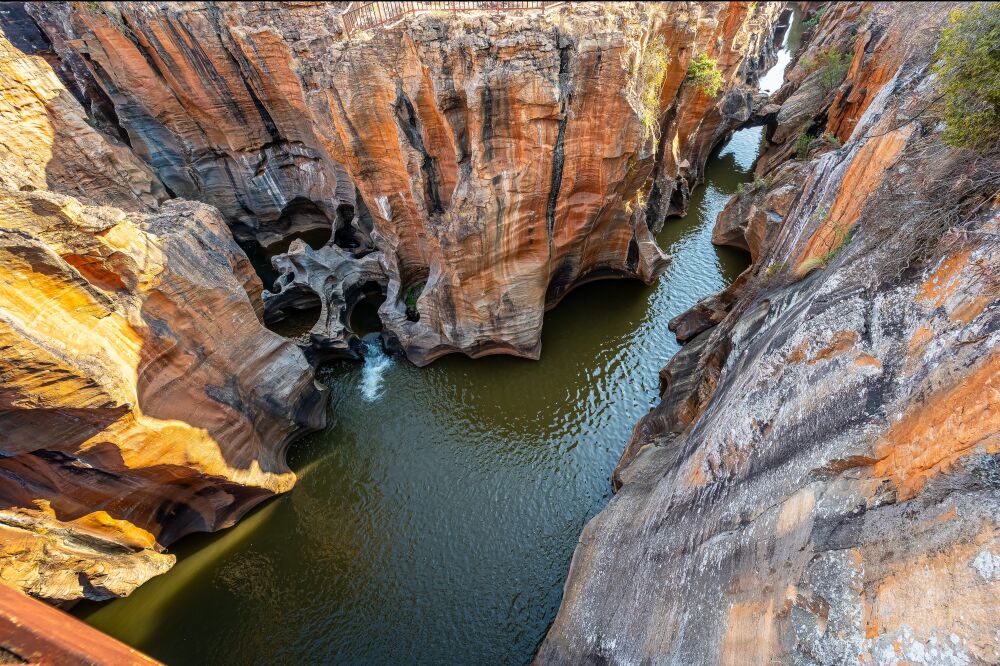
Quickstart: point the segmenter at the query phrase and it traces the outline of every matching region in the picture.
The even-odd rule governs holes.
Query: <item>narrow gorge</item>
[[[1000,664],[1000,53],[1000,3],[770,2],[597,3],[0,2],[0,652],[11,663],[207,663]]]

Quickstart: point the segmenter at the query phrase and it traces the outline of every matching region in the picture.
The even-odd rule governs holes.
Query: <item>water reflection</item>
[[[782,46],[777,55],[777,64],[761,77],[759,87],[760,91],[769,94],[775,92],[783,84],[785,71],[801,40],[802,28],[800,17],[800,9],[797,4],[793,4],[791,22],[783,37]]]

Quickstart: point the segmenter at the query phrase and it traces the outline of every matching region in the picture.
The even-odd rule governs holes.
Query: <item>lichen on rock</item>
[[[713,239],[751,250],[754,265],[729,287],[670,323],[687,342],[661,373],[662,400],[637,426],[615,473],[616,497],[584,529],[571,566],[560,611],[537,656],[537,663],[924,663],[994,664],[1000,656],[1000,581],[991,573],[998,541],[1000,426],[996,413],[1000,332],[1000,210],[997,153],[956,152],[942,142],[941,125],[928,107],[937,90],[929,63],[950,8],[936,4],[838,3],[828,7],[774,99],[783,106],[771,141],[756,170],[762,184],[734,197],[719,218]],[[853,54],[841,84],[826,92],[802,63],[812,54],[838,46]],[[803,128],[824,128],[844,141],[797,157],[789,148]]]

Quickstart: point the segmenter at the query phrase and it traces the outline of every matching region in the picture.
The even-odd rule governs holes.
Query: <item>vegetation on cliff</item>
[[[660,93],[670,60],[670,52],[662,35],[657,35],[647,46],[637,64],[635,73],[626,92],[627,99],[632,107],[639,115],[645,137],[659,138]]]
[[[707,95],[711,97],[717,96],[723,85],[723,79],[721,71],[719,70],[717,61],[702,53],[697,56],[692,62],[688,71],[688,77],[694,84],[698,88]]]
[[[949,145],[982,150],[996,143],[1000,137],[1000,2],[976,3],[967,9],[955,9],[951,15],[950,24],[943,32],[935,54],[935,71],[942,78],[943,115],[946,125],[943,138]]]

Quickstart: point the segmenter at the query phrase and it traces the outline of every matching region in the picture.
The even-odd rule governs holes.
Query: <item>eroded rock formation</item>
[[[779,3],[568,3],[556,11],[501,14],[416,15],[371,33],[344,36],[338,6],[320,3],[122,3],[44,4],[31,8],[81,88],[100,87],[136,150],[175,194],[217,205],[230,223],[268,244],[304,226],[328,225],[359,230],[359,211],[370,212],[372,238],[385,266],[387,298],[380,313],[388,335],[419,365],[450,352],[538,357],[543,313],[574,286],[591,279],[621,276],[653,281],[668,261],[652,239],[667,214],[682,211],[712,146],[752,113],[753,98],[746,86],[769,55],[771,24],[781,8]],[[724,83],[713,97],[687,79],[689,62],[702,53],[715,61]],[[288,205],[296,199],[311,202],[321,216],[288,216]]]
[[[273,264],[282,273],[276,283],[277,294],[265,293],[265,322],[275,323],[299,310],[307,309],[318,305],[320,312],[303,345],[314,362],[340,358],[361,358],[361,341],[350,328],[348,319],[354,306],[365,296],[366,287],[381,292],[388,283],[382,252],[375,252],[358,257],[334,245],[328,245],[316,251],[299,239],[292,242],[288,252],[274,258]]]
[[[289,440],[304,429],[321,427],[325,417],[323,397],[314,382],[311,367],[295,346],[262,326],[261,284],[218,211],[202,203],[179,201],[158,202],[165,192],[157,176],[123,146],[88,125],[82,108],[60,83],[44,57],[25,55],[0,38],[0,375],[0,580],[52,601],[120,596],[173,563],[161,548],[186,533],[229,526],[263,498],[290,488],[295,479],[283,460]]]
[[[996,407],[1000,394],[1000,213],[996,154],[976,155],[943,146],[930,104],[937,93],[929,59],[951,6],[838,3],[831,5],[776,97],[781,106],[774,141],[757,170],[763,182],[732,202],[720,219],[715,239],[751,249],[755,263],[733,286],[672,323],[689,341],[661,373],[662,401],[636,428],[614,477],[618,492],[607,508],[586,526],[574,556],[561,609],[538,655],[538,663],[900,664],[905,663],[992,664],[1000,660],[1000,538],[1000,423]],[[815,56],[831,48],[850,54],[850,63],[831,90],[823,90]],[[800,150],[801,132],[839,136]]]

